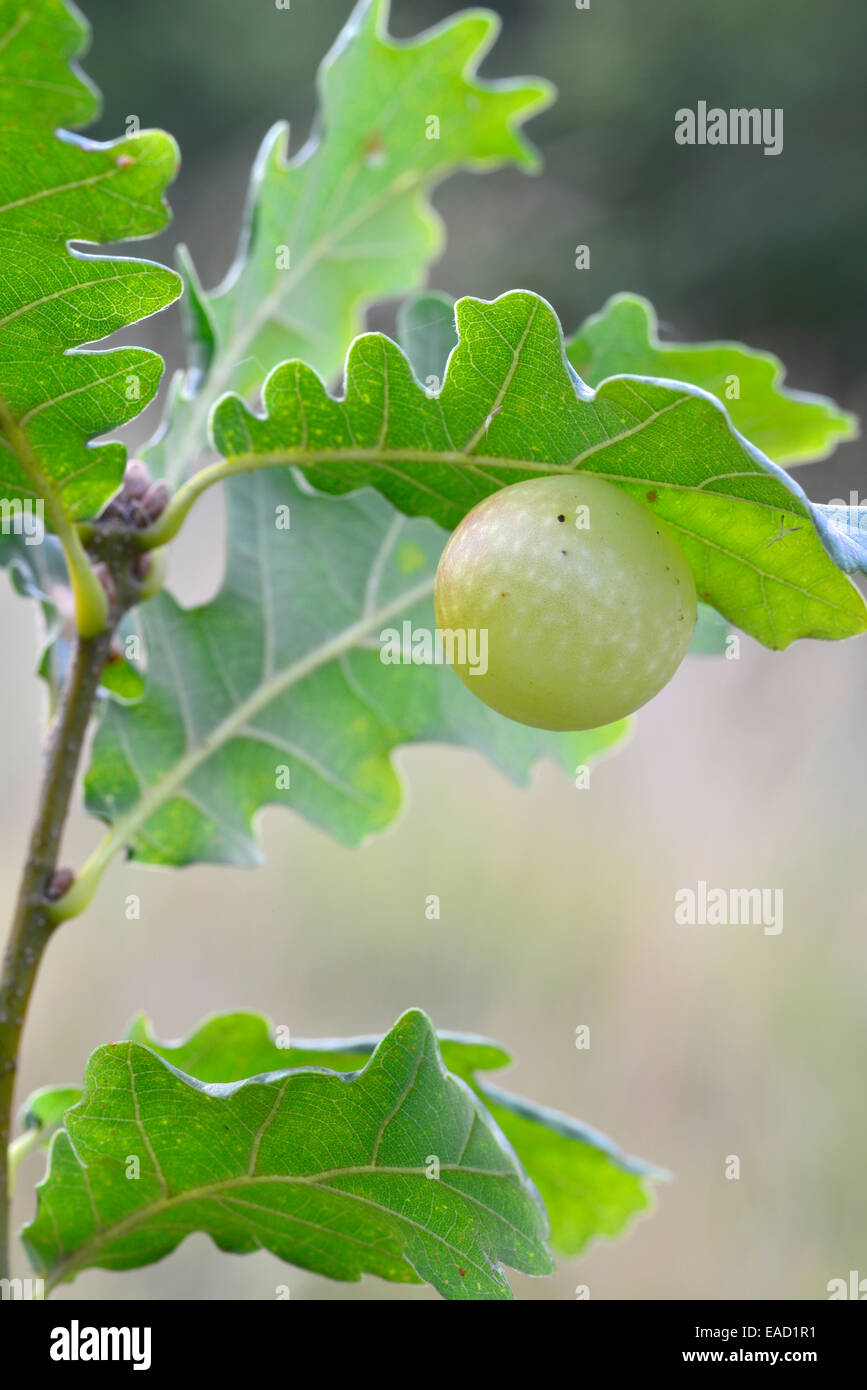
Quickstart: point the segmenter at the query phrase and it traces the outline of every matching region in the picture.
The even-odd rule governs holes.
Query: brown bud
[[[168,504],[170,496],[168,485],[164,480],[160,480],[151,485],[141,501],[141,507],[149,522],[155,521],[162,513]]]
[[[73,869],[69,867],[63,867],[54,871],[45,892],[45,899],[52,902],[58,901],[68,891],[75,879],[75,874]]]
[[[131,500],[143,497],[151,485],[151,479],[148,468],[142,461],[133,459],[126,466],[123,481],[123,494]]]
[[[119,493],[105,506],[100,514],[100,520],[116,520],[121,521],[126,518],[126,510],[122,493]]]

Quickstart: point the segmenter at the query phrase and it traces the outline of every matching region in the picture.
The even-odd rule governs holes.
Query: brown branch
[[[47,746],[44,777],[0,978],[0,1277],[9,1277],[9,1228],[8,1147],[11,1136],[13,1096],[21,1036],[28,1004],[44,950],[54,928],[47,911],[52,896],[58,896],[66,884],[57,862],[61,839],[87,728],[113,638],[112,628],[93,637],[79,638]]]

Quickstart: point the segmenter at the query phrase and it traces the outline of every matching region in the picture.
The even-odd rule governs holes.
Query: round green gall
[[[696,619],[696,587],[685,556],[662,521],[622,489],[590,474],[550,476],[514,484],[487,497],[467,514],[448,541],[438,567],[434,592],[437,628],[476,635],[466,648],[475,658],[454,668],[467,687],[491,708],[520,723],[552,730],[581,730],[600,726],[632,713],[658,693],[674,675],[688,648]]]

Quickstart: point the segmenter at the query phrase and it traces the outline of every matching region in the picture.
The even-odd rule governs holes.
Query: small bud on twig
[[[136,499],[142,497],[151,485],[151,477],[147,467],[141,460],[131,460],[127,465],[124,475],[122,493],[130,499]]]
[[[132,571],[135,578],[140,581],[144,580],[153,568],[153,556],[148,553],[142,553],[135,556],[132,563]]]
[[[159,480],[152,485],[145,494],[141,501],[140,506],[147,519],[148,523],[155,521],[162,513],[168,504],[170,496],[168,485],[164,480]]]
[[[45,892],[46,901],[55,902],[62,898],[71,886],[75,879],[75,874],[73,869],[69,867],[63,867],[54,871]]]

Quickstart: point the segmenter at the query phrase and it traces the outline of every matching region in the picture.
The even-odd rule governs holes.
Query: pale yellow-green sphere
[[[685,556],[664,523],[621,488],[592,475],[547,476],[506,487],[483,500],[462,520],[444,549],[435,580],[435,609],[438,629],[474,633],[467,647],[468,661],[453,667],[466,686],[491,708],[520,723],[551,730],[581,730],[600,726],[632,713],[658,693],[674,675],[688,648],[696,619],[696,587]]]

